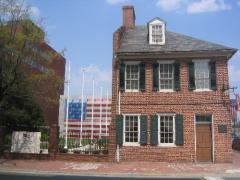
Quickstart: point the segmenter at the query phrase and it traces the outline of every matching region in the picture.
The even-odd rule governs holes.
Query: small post
[[[84,68],[82,71],[82,81],[81,96],[81,118],[80,122],[81,120],[80,134],[80,146],[82,146],[82,130],[83,116],[83,97],[84,83]]]
[[[68,118],[69,104],[69,94],[70,88],[69,90],[70,78],[70,62],[69,60],[68,73],[68,79],[66,83],[67,83],[67,104],[66,115],[65,130],[65,142],[64,149],[68,149],[67,140],[68,142]]]

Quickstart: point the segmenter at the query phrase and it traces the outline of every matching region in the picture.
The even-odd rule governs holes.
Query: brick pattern
[[[229,94],[222,89],[228,87],[227,57],[208,57],[209,59],[216,60],[217,86],[217,91],[201,92],[190,91],[188,88],[188,68],[187,64],[193,59],[200,58],[197,56],[191,58],[175,57],[174,59],[180,63],[180,74],[181,90],[176,92],[152,92],[152,63],[156,62],[157,59],[146,60],[142,59],[137,59],[143,61],[146,65],[146,88],[144,92],[131,93],[121,92],[120,105],[121,113],[136,113],[148,115],[148,144],[144,146],[134,147],[124,146],[120,147],[120,161],[163,161],[174,162],[178,161],[195,162],[195,127],[194,120],[195,114],[212,114],[213,118],[214,158],[215,162],[232,162],[231,135],[231,120],[229,108]],[[184,118],[184,146],[168,147],[150,146],[150,116],[154,113],[169,113],[173,113],[182,114]],[[119,64],[120,60],[115,56],[113,58],[112,85],[112,120],[110,128],[110,132],[109,157],[112,162],[116,159],[116,141],[115,137],[116,133],[116,116],[118,113],[119,106],[118,105],[119,101],[118,86]],[[115,55],[121,42],[121,38],[124,33],[124,29],[120,29],[113,34],[113,55]],[[227,134],[218,133],[218,124],[226,124],[228,128]]]
[[[50,126],[49,142],[49,152],[50,154],[54,153],[53,154],[57,153],[58,149],[58,145],[59,131],[59,126],[55,125],[51,125],[53,126]]]
[[[6,159],[14,159],[33,160],[52,160],[69,161],[88,162],[108,162],[108,156],[106,155],[90,155],[72,154],[63,154],[59,153],[55,154],[35,154],[17,153],[5,153],[1,155],[3,156],[2,157]]]
[[[56,160],[70,161],[85,162],[108,162],[108,155],[95,155],[91,154],[89,155],[73,154],[56,154],[55,157]]]
[[[123,6],[123,26],[127,28],[134,28],[135,26],[135,14],[133,6]]]

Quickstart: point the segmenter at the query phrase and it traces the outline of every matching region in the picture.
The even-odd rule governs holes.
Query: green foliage
[[[58,102],[59,95],[62,89],[63,80],[51,68],[51,62],[54,58],[58,58],[59,54],[54,51],[46,51],[48,47],[45,42],[45,33],[43,28],[39,27],[39,23],[35,23],[30,19],[29,7],[25,6],[24,0],[6,0],[2,1],[0,0],[0,115],[0,124],[8,127],[9,128],[15,128],[20,125],[21,125],[23,129],[33,127],[45,125],[43,118],[42,111],[35,99],[36,97],[41,100],[41,104],[54,105]],[[37,69],[36,66],[42,66],[46,68],[47,72],[42,72]],[[50,84],[49,87],[45,88],[45,84]],[[51,90],[51,96],[48,95],[50,88]]]
[[[6,126],[8,131],[9,130],[16,129],[24,130],[24,129],[28,130],[33,128],[34,127],[39,126],[43,126],[45,125],[44,120],[42,113],[42,111],[39,106],[35,101],[31,92],[28,90],[23,78],[19,77],[21,76],[19,73],[18,79],[9,89],[7,94],[3,97],[0,105],[1,109],[1,111],[0,122],[2,126]]]

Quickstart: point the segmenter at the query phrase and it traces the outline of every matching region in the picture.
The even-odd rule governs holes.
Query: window
[[[195,77],[195,83],[196,89],[204,90],[205,89],[210,89],[210,81],[209,70],[209,66],[208,61],[196,61],[195,63],[194,61]]]
[[[174,129],[175,127],[175,119],[174,115],[160,115],[159,118],[159,144],[162,145],[174,145],[175,139]]]
[[[125,89],[131,91],[138,91],[139,89],[139,65],[133,64],[135,65],[126,65],[126,68],[125,77],[126,75],[125,82],[126,80],[125,85],[126,85]]]
[[[138,145],[139,143],[139,134],[140,136],[139,131],[140,131],[139,116],[137,115],[125,115],[124,120],[124,145],[135,145],[133,144]]]
[[[159,87],[160,91],[163,90],[173,90],[174,84],[174,68],[173,64],[159,64]]]
[[[196,122],[200,123],[198,122],[205,123],[211,123],[212,119],[212,116],[210,115],[196,115]]]
[[[165,22],[158,18],[156,18],[152,20],[149,24],[149,42],[150,44],[163,45],[165,44]]]
[[[158,24],[160,25],[152,25],[152,42],[158,44],[161,42],[162,42],[163,37],[161,36],[163,36],[162,33],[162,25]]]

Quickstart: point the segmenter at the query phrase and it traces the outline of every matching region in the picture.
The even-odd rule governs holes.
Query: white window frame
[[[157,19],[153,20],[153,21],[149,23],[149,44],[156,45],[164,45],[165,43],[165,27],[166,29],[165,24],[164,22]],[[153,42],[152,33],[152,27],[156,25],[161,25],[162,27],[162,41],[160,42]]]
[[[176,140],[175,135],[176,131],[175,133],[175,118],[176,114],[168,113],[162,113],[158,115],[158,146],[163,147],[176,147],[175,140]],[[161,143],[161,139],[159,138],[161,138],[160,133],[160,117],[162,116],[172,116],[173,118],[173,143]]]
[[[194,75],[195,79],[194,77],[195,85],[196,89],[194,91],[198,92],[205,91],[212,91],[210,88],[211,79],[210,74],[210,69],[208,65],[209,80],[209,88],[205,88],[197,89],[196,84],[196,65],[194,64],[199,63],[209,63],[210,59],[196,59],[198,60],[193,60],[194,66]]]
[[[140,64],[139,66],[140,62],[138,61],[127,61],[129,62],[125,62],[125,76],[124,74],[125,78],[125,92],[139,92],[140,90]],[[126,88],[127,84],[126,81],[127,83],[127,66],[130,65],[138,65],[138,89],[128,89]]]
[[[140,146],[140,114],[124,114],[123,117],[124,117],[123,122],[123,127],[124,125],[123,130],[123,146]],[[138,116],[138,142],[126,142],[125,139],[125,124],[126,116]]]
[[[175,84],[174,80],[175,82],[174,75],[174,70],[175,72],[174,67],[174,65],[173,68],[173,88],[171,89],[161,89],[160,86],[160,64],[172,64],[172,65],[174,64],[175,60],[159,60],[158,63],[159,64],[158,71],[158,76],[159,88],[159,92],[174,92],[175,91],[174,88],[174,82]]]

